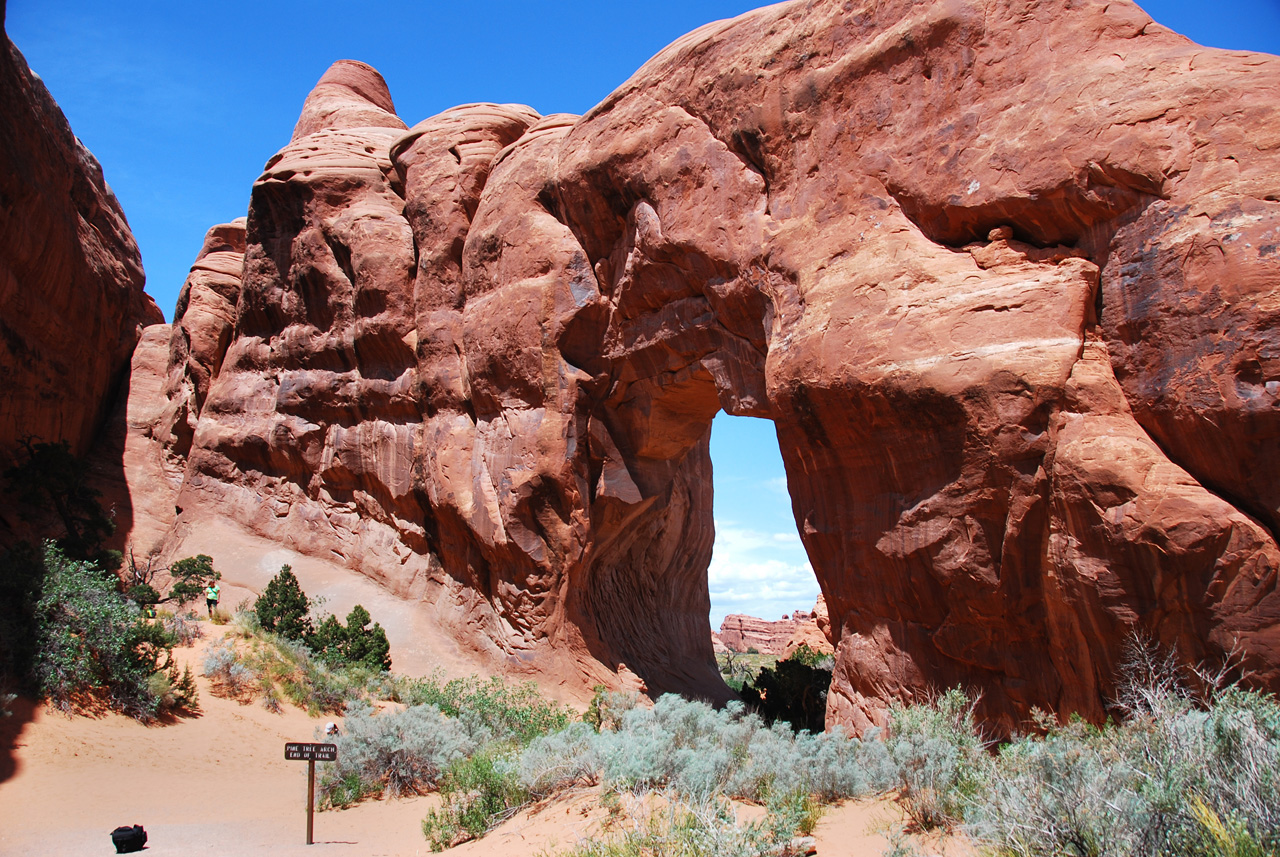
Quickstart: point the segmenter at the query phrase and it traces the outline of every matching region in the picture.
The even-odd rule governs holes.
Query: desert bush
[[[387,673],[360,665],[332,667],[316,656],[301,642],[291,640],[260,630],[254,611],[241,610],[231,620],[232,630],[224,639],[210,648],[206,654],[203,673],[213,681],[215,694],[248,703],[260,697],[264,706],[273,711],[278,711],[283,698],[314,716],[323,713],[340,714],[349,703],[366,698],[387,699],[395,694],[394,679]]]
[[[519,756],[519,775],[522,786],[533,796],[541,797],[578,784],[592,784],[597,781],[601,763],[596,732],[588,722],[569,723],[565,729],[534,738]]]
[[[259,676],[242,662],[240,654],[232,640],[224,639],[208,647],[204,658],[202,674],[211,680],[212,691],[215,695],[237,700],[245,704],[251,702],[260,684]]]
[[[565,728],[571,720],[569,711],[563,706],[543,698],[533,682],[512,686],[496,676],[486,680],[473,676],[444,681],[438,674],[424,678],[401,680],[396,697],[407,705],[434,705],[447,715],[459,719],[479,742],[512,742],[523,745],[539,736]]]
[[[1117,704],[1125,719],[1098,728],[1073,719],[1063,726],[1042,715],[1039,722],[1045,733],[1021,738],[1002,748],[981,797],[968,806],[969,830],[1002,854],[1015,855],[1247,855],[1280,853],[1280,705],[1273,696],[1207,681],[1138,642],[1131,645],[1121,677]]]
[[[530,795],[521,783],[516,762],[508,752],[492,745],[477,753],[454,762],[443,774],[439,789],[443,802],[441,809],[432,809],[422,823],[423,832],[433,851],[441,851],[466,841],[479,838],[517,812],[528,802]]]
[[[593,687],[594,695],[582,717],[583,722],[591,725],[596,732],[606,731],[615,731],[621,726],[622,718],[625,714],[641,705],[639,694],[632,692],[610,691],[601,685]]]
[[[374,623],[369,627],[372,620],[367,610],[357,603],[349,614],[345,626],[330,614],[306,641],[310,649],[332,666],[339,666],[345,664],[362,665],[371,669],[386,671],[391,669],[388,638],[380,624]]]
[[[862,740],[848,736],[840,728],[828,733],[793,733],[782,723],[775,723],[772,727],[755,732],[747,749],[747,760],[730,779],[726,789],[728,794],[758,801],[774,794],[802,791],[826,802],[884,791],[897,783],[898,770],[877,732]]]
[[[887,751],[898,771],[898,785],[903,806],[909,818],[918,826],[925,829],[954,824],[962,820],[967,803],[975,797],[984,785],[988,766],[985,744],[978,732],[973,712],[975,703],[960,689],[951,689],[922,704],[911,706],[896,704],[890,706]]]
[[[44,572],[34,610],[35,632],[34,676],[40,691],[52,704],[66,711],[77,710],[85,698],[105,696],[108,705],[142,721],[154,718],[159,702],[149,689],[150,676],[167,667],[173,641],[161,626],[143,621],[138,607],[117,591],[114,576],[89,562],[69,559],[59,547],[50,542],[44,546]]]
[[[160,611],[157,617],[163,627],[175,639],[175,645],[186,647],[193,645],[196,640],[203,637],[203,630],[198,621],[189,613],[170,613],[166,611]]]
[[[260,635],[263,631],[256,612],[246,601],[238,607],[232,616],[230,623],[230,633],[242,639],[248,639]]]
[[[350,702],[368,698],[388,698],[392,692],[392,683],[387,674],[358,665],[333,668],[313,655],[304,644],[269,634],[261,633],[250,639],[243,661],[258,675],[261,688],[265,691],[278,688],[278,692],[298,707],[304,708],[313,716],[322,713],[340,714]]]
[[[659,801],[635,802],[625,813],[626,827],[617,834],[589,839],[565,854],[569,857],[650,857],[654,855],[680,855],[690,857],[770,857],[792,853],[789,846],[796,832],[804,827],[812,829],[804,802],[800,800],[772,806],[764,819],[739,825],[732,804],[720,797],[702,801],[692,801],[677,794],[664,793]]]
[[[366,703],[358,702],[348,706],[343,733],[334,741],[338,746],[338,761],[326,766],[320,785],[322,805],[341,806],[369,796],[384,795],[421,794],[436,788],[445,768],[476,751],[478,745],[457,720],[447,717],[432,705],[413,706],[401,711],[376,712]]]
[[[1098,857],[1133,853],[1137,843],[1126,828],[1113,826],[1115,814],[1140,812],[1134,788],[1137,774],[1118,747],[1086,723],[1077,719],[1041,738],[1019,740],[1002,747],[984,791],[967,808],[968,827],[981,838],[997,844],[1002,853],[1023,855],[1063,853]]]
[[[867,793],[895,782],[896,769],[880,741],[862,742],[839,731],[819,734],[795,733],[782,721],[768,728],[761,718],[736,702],[719,711],[704,703],[669,695],[661,697],[651,709],[636,706],[622,714],[617,730],[600,732],[594,743],[604,782],[610,787],[637,790],[665,788],[692,800],[704,800],[715,794],[760,801],[779,795],[804,792],[828,800]],[[569,752],[584,754],[577,746],[570,743]],[[539,752],[545,751],[547,743],[536,745]],[[546,759],[540,767],[553,767]]]
[[[309,616],[311,605],[289,565],[283,565],[280,571],[269,583],[253,606],[261,628],[267,632],[274,633],[289,640],[300,641],[307,639],[313,632],[312,622]]]

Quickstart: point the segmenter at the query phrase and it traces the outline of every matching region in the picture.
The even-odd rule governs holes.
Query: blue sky
[[[245,214],[250,188],[267,159],[287,142],[305,96],[329,64],[341,58],[360,59],[378,68],[387,80],[399,113],[409,125],[457,104],[478,101],[523,102],[542,112],[586,112],[666,44],[699,25],[764,5],[746,0],[653,0],[642,4],[476,0],[470,3],[388,2],[361,4],[323,0],[222,5],[92,0],[8,0],[6,30],[61,105],[75,131],[101,162],[141,246],[149,290],[169,319],[183,280],[208,226]],[[772,424],[720,415],[713,429],[717,538],[710,574],[713,627],[730,611],[771,618],[812,605],[818,590],[796,533]],[[1223,0],[1217,3],[1154,1],[1140,4],[1157,20],[1205,45],[1280,53],[1280,0]]]

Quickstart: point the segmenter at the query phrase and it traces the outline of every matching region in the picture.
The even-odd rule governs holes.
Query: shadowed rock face
[[[125,374],[142,326],[163,321],[163,316],[143,288],[144,277],[139,252],[117,200],[105,182],[100,165],[75,136],[42,81],[30,71],[21,53],[0,33],[0,243],[0,428],[0,471],[11,465],[24,438],[47,442],[66,441],[77,455],[86,452],[110,406],[113,389]],[[0,498],[0,546],[9,541],[10,511]]]
[[[468,105],[405,129],[378,74],[360,63],[338,63],[309,96],[291,143],[271,160],[252,191],[239,299],[222,298],[236,319],[224,357],[206,347],[223,321],[197,322],[172,350],[170,394],[198,403],[178,523],[221,514],[298,550],[341,560],[403,595],[454,605],[458,633],[514,670],[724,699],[710,650],[706,573],[713,537],[707,437],[719,409],[775,421],[798,525],[827,602],[838,655],[827,720],[862,728],[881,719],[886,702],[958,683],[983,689],[982,714],[998,728],[1013,728],[1035,704],[1102,718],[1125,636],[1140,629],[1192,661],[1239,647],[1261,684],[1280,688],[1280,596],[1275,593],[1280,362],[1274,314],[1280,303],[1280,58],[1200,49],[1125,3],[786,3],[702,28],[668,47],[587,116],[540,116],[520,105]]]

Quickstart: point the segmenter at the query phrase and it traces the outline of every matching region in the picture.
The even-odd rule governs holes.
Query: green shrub
[[[497,676],[486,680],[473,676],[443,682],[438,674],[424,678],[403,680],[398,691],[399,700],[409,705],[431,704],[436,706],[444,713],[461,721],[477,736],[484,736],[482,740],[526,744],[535,737],[565,728],[571,720],[569,712],[563,705],[542,698],[535,683],[527,682],[521,685],[509,685]]]
[[[199,713],[198,692],[190,666],[187,666],[179,673],[176,663],[171,662],[166,670],[153,673],[148,680],[148,691],[157,701],[157,711],[161,713],[184,711],[191,713]]]
[[[372,619],[367,610],[357,603],[348,616],[345,626],[332,615],[328,616],[307,640],[309,648],[331,665],[358,664],[376,670],[388,671],[391,667],[388,638],[380,624],[374,623],[368,627]]]
[[[269,583],[255,603],[254,607],[261,629],[289,640],[302,641],[314,634],[310,617],[310,604],[290,566],[285,564]]]
[[[507,754],[487,748],[481,752],[453,763],[444,773],[439,786],[444,805],[438,810],[431,810],[422,823],[423,832],[433,851],[440,851],[469,840],[479,838],[518,811],[530,798],[520,781],[514,760]]]
[[[140,583],[129,587],[126,591],[126,596],[140,606],[145,607],[157,604],[161,601],[161,597],[158,591],[149,583]]]
[[[43,443],[26,437],[20,441],[24,455],[18,463],[3,472],[9,496],[33,532],[54,537],[61,555],[69,559],[90,562],[108,574],[121,567],[122,555],[117,551],[104,549],[103,540],[115,530],[112,514],[101,507],[99,492],[88,484],[88,466],[72,454],[68,442]],[[39,694],[41,679],[37,672],[37,632],[36,602],[41,596],[41,583],[46,571],[46,551],[41,545],[22,540],[0,553],[0,676],[26,685]]]
[[[45,545],[44,572],[34,610],[35,630],[35,678],[41,694],[57,707],[67,711],[77,710],[86,699],[105,695],[108,705],[143,721],[155,717],[159,702],[149,689],[149,677],[167,666],[174,640],[161,627],[142,620],[139,609],[116,590],[115,577],[90,562],[70,559],[51,542]]]
[[[908,817],[920,828],[928,829],[960,822],[968,804],[984,786],[988,767],[985,745],[978,732],[973,712],[975,703],[960,689],[952,689],[924,703],[912,706],[890,705],[888,751],[898,770],[900,798]]]
[[[405,794],[421,794],[436,788],[445,769],[477,750],[477,743],[456,720],[445,716],[433,705],[414,706],[399,712],[376,712],[365,703],[354,703],[347,708],[343,732],[335,741],[338,747],[338,761],[325,767],[320,787],[322,805],[343,806],[370,796],[386,794],[395,797]]]

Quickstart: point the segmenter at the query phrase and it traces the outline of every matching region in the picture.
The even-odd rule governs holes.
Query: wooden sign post
[[[285,748],[285,760],[306,760],[308,764],[307,819],[306,845],[313,845],[313,832],[315,761],[337,761],[337,745],[327,743],[307,743],[287,742]]]

